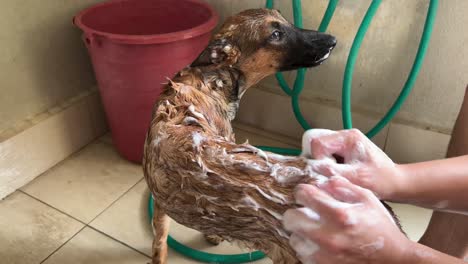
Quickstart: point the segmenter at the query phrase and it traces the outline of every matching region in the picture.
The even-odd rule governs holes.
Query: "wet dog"
[[[155,199],[155,210],[153,225],[156,234],[153,246],[153,263],[165,263],[167,256],[167,242],[169,216],[180,224],[203,232],[210,242],[217,243],[223,240],[237,241],[251,249],[263,250],[275,263],[300,263],[288,242],[289,234],[282,228],[282,215],[287,209],[296,207],[291,193],[298,183],[314,183],[322,177],[313,171],[314,161],[299,157],[288,157],[265,152],[248,144],[236,144],[231,122],[235,117],[241,98],[249,88],[267,76],[276,72],[320,65],[330,54],[337,42],[333,36],[315,31],[299,29],[284,19],[278,11],[266,9],[253,9],[244,11],[227,19],[220,29],[213,37],[208,46],[189,67],[181,71],[169,81],[154,108],[152,120],[145,144],[144,173],[149,187]]]

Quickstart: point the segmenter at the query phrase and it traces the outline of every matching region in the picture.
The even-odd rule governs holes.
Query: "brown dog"
[[[209,45],[192,65],[178,73],[168,84],[154,108],[153,117],[145,146],[144,170],[146,179],[155,200],[155,212],[153,223],[156,235],[153,245],[153,263],[165,263],[167,255],[168,216],[188,227],[201,231],[214,243],[223,239],[240,242],[249,248],[262,250],[276,263],[300,263],[288,243],[289,234],[283,229],[281,222],[282,214],[288,209],[296,206],[291,193],[298,183],[314,183],[320,176],[313,172],[314,162],[301,157],[287,157],[264,152],[246,143],[239,145],[235,143],[231,122],[235,117],[240,99],[247,89],[265,77],[279,71],[316,66],[326,59],[336,43],[335,37],[310,30],[303,30],[295,27],[284,19],[278,11],[265,9],[247,10],[228,19],[211,41]]]

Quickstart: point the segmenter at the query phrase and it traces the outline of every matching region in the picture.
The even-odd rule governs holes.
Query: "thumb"
[[[303,139],[303,145],[308,143],[309,147],[310,157],[316,159],[322,159],[326,158],[335,160],[335,156],[337,155],[344,158],[344,163],[348,163],[352,160],[358,160],[366,156],[365,146],[369,140],[362,132],[356,129],[343,130],[339,131],[321,130],[317,130],[310,130],[305,133]]]
[[[337,152],[341,152],[343,143],[343,136],[338,132],[330,130],[322,129],[312,129],[305,132],[302,138],[302,156],[305,156],[307,158],[320,159],[329,158],[333,158],[333,154]]]

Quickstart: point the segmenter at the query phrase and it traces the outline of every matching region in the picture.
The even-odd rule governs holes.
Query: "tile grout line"
[[[143,176],[142,179],[139,180],[133,185],[125,192],[114,201],[107,207],[104,209],[85,226],[87,227],[102,234],[119,243],[127,247],[136,251],[144,256],[151,258],[151,256],[149,256],[135,248],[112,236],[90,225],[90,224],[116,203],[128,193],[137,185],[141,182],[145,180]]]
[[[151,256],[149,256],[135,248],[112,236],[90,225],[90,224],[100,216],[108,209],[118,201],[125,195],[130,192],[133,188],[141,182],[145,180],[143,176],[138,182],[133,185],[125,192],[120,196],[100,213],[87,224],[85,226],[98,232],[127,247],[134,250],[139,253],[146,257],[151,258]]]
[[[96,231],[129,248],[134,250],[140,254],[147,257],[151,258],[151,257],[142,252],[107,234],[97,229],[90,225],[91,223],[101,215],[108,209],[118,201],[139,183],[145,179],[142,177],[126,191],[115,200],[108,206],[101,211],[97,216],[92,219],[87,223],[86,223],[59,209],[33,196],[20,189],[18,191],[35,200],[61,213],[82,224],[83,224],[83,227],[79,229],[79,230],[63,243],[59,247],[53,251],[43,260],[39,263],[41,264],[43,263],[59,250],[72,239],[87,227]]]
[[[136,182],[136,183],[129,187],[129,189],[127,190],[117,198],[105,208],[98,214],[86,224],[87,226],[91,227],[90,224],[100,216],[107,210],[123,197],[125,195],[138,184],[142,181],[145,180],[143,175],[143,177]]]
[[[97,215],[93,218],[87,223],[57,208],[52,205],[47,203],[32,195],[20,189],[16,190],[47,206],[77,221],[86,226],[92,227],[88,224],[90,224],[106,211],[108,209],[118,201],[125,195],[133,188],[142,181],[144,180],[144,177],[140,179],[127,190],[106,207]]]
[[[81,229],[76,232],[75,234],[65,241],[65,242],[52,252],[43,260],[39,263],[41,264],[48,260],[51,256],[57,252],[63,247],[71,240],[87,227],[85,224]]]
[[[89,228],[117,242],[128,248],[129,248],[137,252],[146,257],[151,258],[151,256],[149,256],[143,252],[120,240],[100,230],[96,228],[91,226],[86,226]]]
[[[16,190],[18,191],[37,201],[65,215],[71,218],[76,221],[77,221],[85,226],[87,226],[87,224],[81,220],[65,212],[47,203],[20,189]]]

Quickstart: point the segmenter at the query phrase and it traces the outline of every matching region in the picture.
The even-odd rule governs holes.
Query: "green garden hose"
[[[399,110],[410,93],[413,87],[422,66],[430,40],[437,12],[438,0],[431,0],[429,6],[422,36],[420,42],[416,57],[409,75],[400,94],[395,102],[389,110],[384,116],[366,135],[371,138],[381,131],[393,118]],[[347,88],[351,89],[351,85]]]
[[[342,113],[343,125],[346,130],[352,128],[351,98],[351,83],[354,70],[355,64],[361,44],[367,31],[374,16],[382,0],[373,0],[365,15],[363,20],[360,26],[353,42],[348,58],[345,70],[344,76],[342,96]]]
[[[426,53],[432,31],[438,4],[438,0],[430,0],[430,3],[421,40],[415,60],[407,80],[399,96],[388,112],[385,115],[367,134],[368,137],[373,137],[391,121],[406,99],[411,91],[419,72]],[[344,75],[342,101],[342,109],[343,125],[345,129],[352,128],[351,97],[352,76],[359,49],[369,26],[382,0],[373,0],[359,28],[348,57]],[[264,258],[265,254],[259,251],[249,253],[229,255],[215,254],[205,252],[193,249],[180,243],[170,236],[168,236],[168,245],[176,251],[186,256],[199,261],[211,263],[242,263],[254,261]],[[276,77],[281,88],[291,99],[293,111],[298,123],[306,130],[311,128],[301,113],[299,103],[299,97],[303,89],[306,69],[298,69],[292,90],[288,85],[281,73],[277,73]],[[323,32],[327,29],[335,10],[339,0],[330,0],[318,31]],[[263,150],[285,155],[296,156],[300,154],[300,150],[266,146],[258,146]],[[301,0],[292,0],[295,26],[303,28],[302,17]],[[152,197],[150,196],[148,211],[150,219],[153,219],[154,210]],[[266,8],[273,8],[273,0],[266,0]]]

